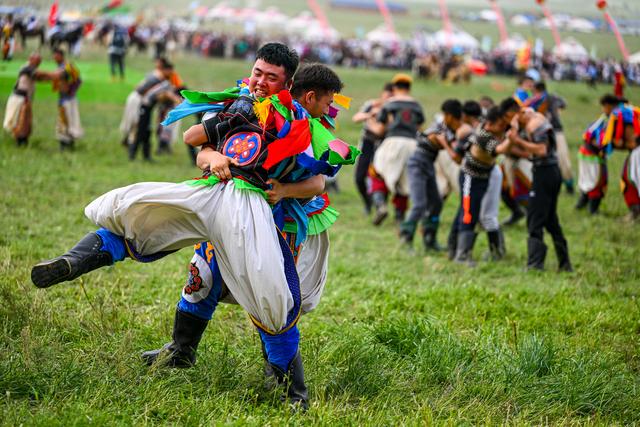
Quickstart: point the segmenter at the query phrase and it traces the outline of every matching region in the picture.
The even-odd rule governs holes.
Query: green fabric
[[[233,178],[235,188],[248,191],[253,191],[258,193],[267,200],[267,195],[265,191],[259,188],[248,182],[238,178]],[[195,186],[213,186],[221,182],[219,178],[212,175],[205,179],[195,179],[184,181],[185,184]]]
[[[604,159],[601,157],[597,155],[586,155],[580,152],[578,152],[578,157],[579,159],[587,162],[598,163],[604,163]]]
[[[353,146],[349,145],[349,154],[346,159],[343,159],[342,156],[332,150],[329,152],[328,163],[332,165],[351,165],[355,163],[356,159],[360,153],[359,149]]]
[[[331,206],[327,206],[321,213],[314,215],[308,218],[308,222],[307,235],[317,235],[329,229],[337,220],[340,215],[338,211]],[[297,233],[297,224],[294,222],[285,222],[284,231],[288,233]]]
[[[292,111],[283,105],[277,96],[278,95],[272,95],[270,98],[272,106],[273,106],[275,110],[283,116],[287,121],[291,121],[293,120],[293,116]]]
[[[186,90],[181,90],[181,95],[191,103],[195,104],[215,102],[219,102],[224,101],[230,99],[236,99],[239,97],[240,87],[231,87],[233,88],[228,88],[220,92],[205,92]]]
[[[335,139],[332,133],[323,126],[319,119],[310,119],[309,121],[311,134],[312,138],[311,143],[315,159],[320,159],[323,154],[329,149],[329,142],[334,139]]]

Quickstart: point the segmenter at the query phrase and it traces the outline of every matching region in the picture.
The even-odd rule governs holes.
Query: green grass
[[[129,163],[119,141],[118,125],[126,93],[151,66],[147,58],[130,59],[131,77],[123,84],[110,82],[104,63],[97,54],[79,63],[85,82],[80,95],[85,136],[75,153],[59,153],[53,132],[56,109],[55,99],[46,85],[40,85],[36,94],[34,135],[28,149],[18,149],[5,134],[0,142],[0,425],[170,424],[175,425],[229,424],[238,425],[323,424],[340,425],[509,424],[640,424],[640,323],[638,246],[640,227],[619,220],[627,212],[616,185],[624,154],[615,153],[610,163],[610,189],[597,218],[573,210],[574,199],[562,194],[559,211],[577,273],[555,274],[556,263],[551,250],[545,273],[524,273],[526,230],[522,224],[506,231],[508,258],[498,263],[481,262],[474,270],[449,263],[443,255],[409,255],[400,249],[393,224],[374,229],[363,215],[352,181],[352,168],[344,168],[340,178],[343,191],[331,198],[342,215],[331,231],[332,246],[329,278],[321,305],[301,320],[302,350],[313,405],[307,415],[291,414],[278,400],[278,395],[262,389],[262,362],[257,335],[241,308],[220,306],[202,342],[196,367],[188,370],[147,369],[139,360],[140,351],[159,347],[170,338],[174,307],[185,279],[190,250],[184,250],[153,264],[122,263],[47,290],[37,290],[29,281],[30,265],[63,252],[93,227],[82,214],[85,204],[109,189],[140,181],[177,181],[197,175],[179,144],[172,156],[159,158],[157,164]],[[430,117],[446,97],[474,98],[486,93],[498,99],[509,94],[515,82],[500,78],[482,78],[467,86],[444,86],[435,81],[417,82],[414,90]],[[583,129],[598,113],[597,97],[612,87],[602,86],[596,91],[575,83],[551,83],[551,90],[567,97],[566,132],[574,155]],[[177,57],[178,70],[190,87],[205,89],[223,88],[247,73],[250,64]],[[356,106],[375,95],[391,72],[338,69]],[[4,105],[17,64],[0,71],[0,102]],[[360,130],[343,115],[338,135],[355,144]],[[447,199],[440,238],[443,242],[458,201]],[[488,247],[482,236],[474,252],[479,259]],[[632,89],[629,97],[639,103],[640,90]]]

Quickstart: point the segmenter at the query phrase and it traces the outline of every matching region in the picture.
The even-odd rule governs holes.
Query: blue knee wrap
[[[185,284],[181,298],[177,305],[180,311],[188,313],[205,320],[211,320],[222,293],[222,279],[213,250],[213,245],[207,241],[195,246],[194,256],[189,266],[189,275]],[[190,301],[186,298],[195,299],[199,299],[196,301]],[[209,271],[201,271],[206,268]],[[197,295],[200,299],[193,297]]]
[[[291,362],[295,356],[298,350],[300,335],[297,325],[294,326],[281,334],[273,335],[268,334],[259,328],[258,329],[261,338],[265,346],[269,362],[286,372],[288,369]]]
[[[115,234],[105,228],[101,228],[95,232],[102,240],[103,244],[100,250],[107,252],[111,255],[114,262],[120,261],[124,260],[126,253],[124,238]]]

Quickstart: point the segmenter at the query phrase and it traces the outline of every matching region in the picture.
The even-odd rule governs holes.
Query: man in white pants
[[[168,183],[140,183],[109,192],[88,205],[85,212],[90,219],[103,228],[86,236],[72,250],[60,257],[37,265],[32,269],[32,279],[37,286],[44,287],[67,280],[124,258],[126,250],[130,257],[143,260],[204,241],[216,242],[214,249],[222,277],[236,300],[249,314],[264,342],[268,360],[279,381],[287,383],[289,402],[306,407],[308,399],[299,349],[299,333],[297,326],[301,302],[299,280],[291,251],[276,226],[271,209],[266,200],[269,179],[278,179],[293,168],[296,162],[292,154],[302,153],[309,145],[301,146],[298,140],[279,136],[281,131],[275,123],[262,122],[255,111],[256,98],[267,98],[289,86],[298,63],[298,55],[280,43],[269,43],[258,50],[247,90],[254,96],[241,95],[222,112],[208,122],[193,127],[185,133],[185,141],[205,134],[210,146],[229,156],[224,161],[232,176],[224,175],[220,162],[210,164],[211,176],[178,184]],[[321,133],[312,120],[291,121],[289,133],[297,134],[306,127]],[[288,91],[279,102],[281,106],[287,104]]]

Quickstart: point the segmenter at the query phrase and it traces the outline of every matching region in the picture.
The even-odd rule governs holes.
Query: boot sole
[[[373,221],[373,225],[378,226],[387,218],[388,214],[388,212],[383,212],[385,213],[381,213],[376,216]]]
[[[31,273],[31,279],[35,286],[39,288],[47,288],[55,284],[65,281],[71,274],[71,266],[68,260],[62,258],[40,263],[33,267]]]

